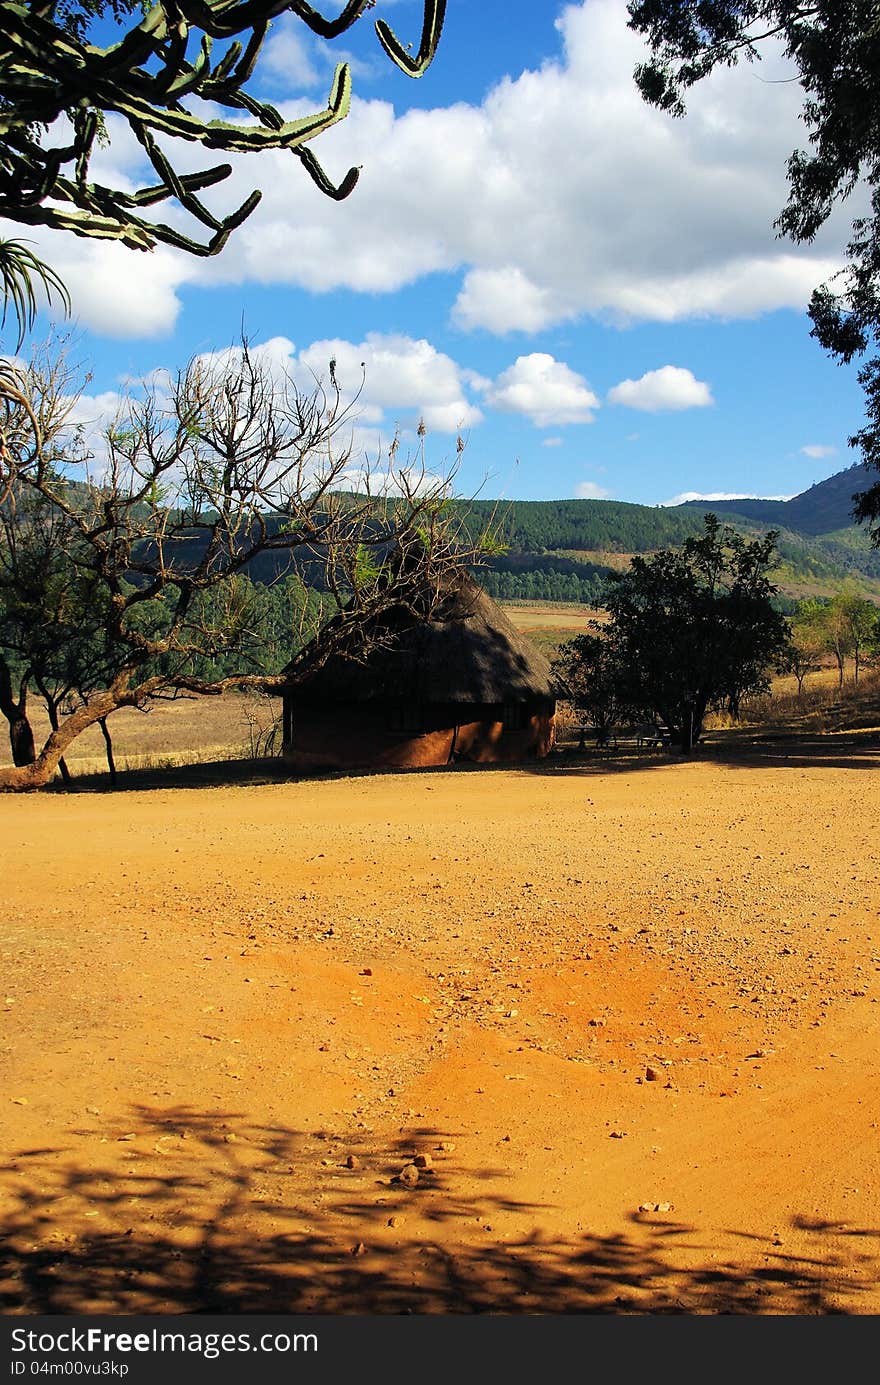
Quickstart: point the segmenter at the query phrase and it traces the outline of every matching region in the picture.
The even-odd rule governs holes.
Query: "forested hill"
[[[641,553],[679,544],[703,529],[702,514],[680,506],[673,509],[613,501],[568,499],[547,501],[470,501],[465,507],[478,521],[477,527],[492,524],[511,552],[544,553],[550,551],[585,551],[615,553]]]
[[[506,551],[479,574],[490,593],[497,598],[594,601],[599,598],[609,567],[619,567],[625,556],[681,544],[688,537],[702,532],[705,512],[712,511],[749,536],[776,528],[783,562],[777,579],[782,590],[793,597],[833,593],[847,577],[857,577],[880,600],[880,552],[872,547],[864,528],[852,523],[852,493],[873,483],[877,476],[859,464],[813,486],[789,501],[747,500],[690,502],[674,508],[598,500],[460,502],[473,519],[470,529],[492,524]]]
[[[759,499],[742,499],[723,501],[689,501],[678,509],[712,510],[720,515],[735,514],[758,520],[774,527],[782,527],[813,536],[829,534],[852,526],[853,494],[868,488],[878,480],[877,473],[863,464],[855,464],[786,501]]]

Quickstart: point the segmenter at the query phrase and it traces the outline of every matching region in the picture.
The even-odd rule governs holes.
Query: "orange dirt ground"
[[[878,1177],[880,933],[878,752],[865,743],[827,741],[823,757],[794,748],[707,751],[689,764],[659,754],[600,762],[572,757],[526,769],[419,772],[225,787],[2,797],[0,1303],[3,1312],[645,1312],[880,1313],[880,1181]]]

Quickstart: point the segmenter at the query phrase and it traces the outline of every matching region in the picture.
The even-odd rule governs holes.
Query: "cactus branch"
[[[252,192],[236,210],[224,217],[209,212],[196,194],[230,176],[232,166],[223,162],[206,171],[182,173],[177,166],[174,142],[183,140],[228,154],[287,149],[297,156],[315,187],[335,201],[350,195],[360,170],[351,167],[337,183],[324,169],[308,145],[349,113],[352,87],[348,64],[337,66],[325,108],[291,121],[247,90],[272,20],[289,13],[322,39],[334,40],[357,23],[376,0],[348,0],[329,18],[305,0],[157,0],[115,43],[103,48],[88,42],[75,6],[65,6],[66,23],[55,0],[0,0],[0,216],[28,225],[45,225],[146,250],[162,242],[198,255],[214,255],[259,202],[260,192]],[[106,116],[121,117],[140,144],[159,181],[130,193],[88,180],[95,140],[107,134]],[[412,57],[384,21],[376,24],[378,39],[389,58],[411,77],[421,76],[434,56],[442,27],[446,0],[423,0],[424,16],[419,52]],[[165,222],[141,219],[138,209],[174,201],[211,234],[204,244]],[[219,118],[205,119],[203,105],[188,107],[189,97],[220,108]],[[135,0],[121,0],[114,13],[136,9]]]
[[[377,21],[375,26],[377,35],[387,55],[403,72],[412,77],[420,77],[432,61],[439,43],[445,14],[446,0],[425,0],[423,28],[420,45],[416,58],[412,58],[385,21]]]

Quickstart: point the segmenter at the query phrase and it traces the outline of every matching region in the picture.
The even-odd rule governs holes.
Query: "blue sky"
[[[83,416],[106,418],[126,380],[230,345],[243,327],[280,368],[324,374],[333,355],[342,384],[358,385],[361,361],[367,371],[355,444],[373,456],[399,428],[406,445],[423,417],[429,467],[441,474],[455,457],[459,432],[467,442],[455,483],[459,493],[535,499],[594,495],[657,505],[686,494],[792,495],[857,460],[846,441],[863,419],[855,370],[839,368],[810,337],[805,310],[811,289],[840,267],[852,207],[837,215],[809,248],[776,240],[771,223],[785,201],[785,158],[803,139],[799,89],[780,57],[715,76],[693,94],[687,119],[675,121],[643,106],[631,78],[641,45],[626,28],[623,0],[531,4],[523,0],[451,0],[438,56],[422,80],[410,81],[390,66],[372,35],[371,20],[384,14],[403,37],[419,38],[421,0],[382,0],[343,41],[323,46],[292,18],[276,22],[256,73],[256,89],[288,115],[323,106],[334,60],[351,55],[356,96],[348,118],[313,147],[333,177],[360,163],[361,182],[344,204],[324,200],[289,153],[242,157],[212,198],[228,210],[257,186],[265,192],[259,208],[217,259],[196,259],[163,247],[149,255],[56,233],[3,226],[3,234],[27,235],[60,271],[73,293],[78,355],[93,370]],[[95,175],[135,182],[143,176],[141,152],[121,122],[113,120],[110,146],[95,159]],[[198,167],[202,152],[182,145],[174,157],[179,168]]]

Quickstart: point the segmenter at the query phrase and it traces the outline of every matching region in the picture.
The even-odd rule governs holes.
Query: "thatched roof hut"
[[[349,766],[445,764],[457,760],[520,760],[547,754],[552,744],[557,688],[548,659],[515,628],[498,605],[469,578],[438,603],[429,619],[420,619],[400,606],[380,616],[365,633],[366,652],[359,658],[334,655],[300,680],[285,695],[284,754],[290,763]]]

